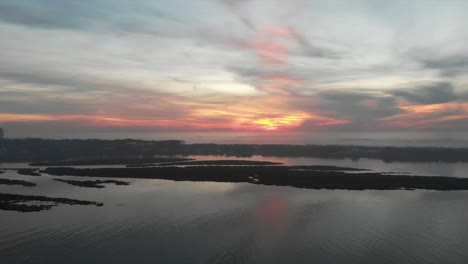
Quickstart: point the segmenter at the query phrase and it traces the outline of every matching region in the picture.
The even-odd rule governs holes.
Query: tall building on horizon
[[[4,131],[1,127],[0,129],[0,139],[3,139],[4,137]]]

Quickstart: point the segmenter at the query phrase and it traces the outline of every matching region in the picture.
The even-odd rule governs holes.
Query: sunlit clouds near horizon
[[[355,1],[333,0],[173,0],[169,1],[91,0],[1,0],[0,8],[0,126],[14,132],[22,130],[60,132],[88,130],[205,131],[338,131],[468,130],[468,0],[415,0],[409,1],[359,0]]]

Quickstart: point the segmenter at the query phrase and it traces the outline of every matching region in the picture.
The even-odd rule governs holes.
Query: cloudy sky
[[[48,131],[64,133],[85,130],[208,131],[317,131],[467,130],[468,123],[468,1],[464,0],[232,0],[79,0],[0,0],[0,125],[10,131]]]

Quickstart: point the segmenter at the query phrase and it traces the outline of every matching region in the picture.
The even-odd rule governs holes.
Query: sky
[[[428,131],[465,131],[468,127],[468,0],[287,0],[140,0],[0,0],[0,126],[11,133],[66,133],[84,131],[272,131]]]

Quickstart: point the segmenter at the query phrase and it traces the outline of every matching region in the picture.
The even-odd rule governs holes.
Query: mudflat
[[[51,167],[40,172],[58,176],[79,176],[113,178],[161,179],[179,181],[241,182],[266,185],[289,186],[301,188],[319,189],[374,190],[422,189],[433,190],[468,190],[468,179],[463,178],[447,177],[419,176],[361,171],[359,169],[329,166],[188,166],[184,167],[167,166],[163,167],[127,168],[89,168]]]
[[[60,204],[77,205],[88,205],[101,206],[104,204],[98,202],[78,200],[65,198],[54,198],[42,196],[27,195],[9,194],[0,193],[0,209],[4,210],[24,212],[33,212],[52,209],[51,208]]]

